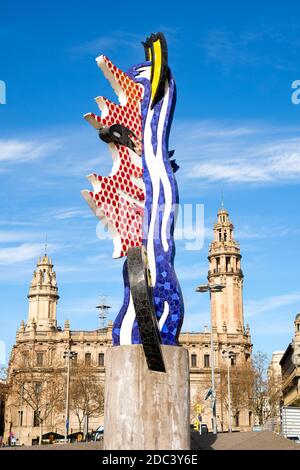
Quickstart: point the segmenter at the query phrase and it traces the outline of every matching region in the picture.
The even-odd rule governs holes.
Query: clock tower
[[[226,330],[228,334],[242,333],[244,329],[243,302],[242,296],[243,280],[243,274],[241,268],[241,257],[239,244],[234,240],[234,227],[229,218],[228,212],[223,205],[218,212],[218,218],[214,226],[214,239],[210,245],[208,258],[209,262],[208,281],[209,285],[220,285],[224,286],[223,290],[219,292],[211,291],[211,302],[212,324],[214,329],[219,333]]]
[[[57,302],[59,298],[58,293],[58,289],[56,279],[56,274],[53,270],[52,260],[45,254],[43,257],[38,259],[37,265],[31,282],[28,296],[29,302],[28,320],[25,329],[30,330],[34,329],[39,330],[47,330],[57,327],[56,311],[57,307]]]

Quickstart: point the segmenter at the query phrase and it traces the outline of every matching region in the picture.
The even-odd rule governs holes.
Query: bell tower
[[[42,258],[38,258],[37,267],[33,274],[32,282],[31,282],[28,296],[29,302],[28,320],[25,329],[28,330],[34,329],[39,330],[47,330],[58,327],[57,326],[56,314],[57,302],[59,298],[56,278],[56,274],[53,270],[52,260],[51,260],[46,253]]]
[[[228,334],[243,333],[244,327],[242,289],[243,285],[243,274],[241,268],[241,257],[239,244],[234,239],[234,227],[229,218],[229,214],[222,204],[218,212],[218,218],[213,228],[214,234],[214,239],[210,245],[208,258],[209,262],[208,281],[209,285],[220,285],[225,286],[222,291],[211,291],[211,303],[212,323],[217,332],[222,333],[225,328]]]

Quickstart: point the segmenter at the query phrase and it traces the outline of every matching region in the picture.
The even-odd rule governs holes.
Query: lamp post
[[[70,350],[70,346],[69,345],[69,349],[65,351],[63,357],[67,359],[67,373],[66,394],[66,398],[65,419],[65,443],[67,443],[67,439],[69,424],[69,398],[70,378],[70,360],[74,359],[75,358],[77,353],[74,352]]]
[[[102,295],[100,300],[100,304],[95,307],[99,310],[99,316],[100,324],[102,324],[102,328],[104,328],[106,323],[107,315],[107,313],[111,307],[112,306],[107,303],[106,296]]]
[[[19,443],[20,445],[20,440],[21,430],[22,422],[23,404],[23,398],[24,388],[24,384],[21,384],[20,402],[19,415],[19,429],[18,434]]]
[[[223,351],[222,353],[223,357],[227,359],[227,376],[228,396],[228,431],[232,433],[232,418],[231,399],[231,393],[230,374],[230,361],[233,356],[234,358],[234,353],[231,351]]]
[[[213,331],[212,310],[211,313],[211,343],[210,347],[211,351],[211,397],[212,419],[212,430],[213,434],[217,434],[217,430],[216,407],[216,403],[215,380],[215,375],[214,352]],[[216,284],[212,285],[206,285],[201,285],[196,288],[196,292],[200,292],[201,293],[209,291],[211,300],[211,292],[221,292],[225,286]]]

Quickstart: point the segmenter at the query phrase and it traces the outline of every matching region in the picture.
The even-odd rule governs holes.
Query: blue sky
[[[299,201],[300,161],[300,107],[291,103],[292,82],[300,78],[300,21],[296,1],[239,2],[235,1],[195,2],[122,2],[115,0],[112,4],[93,1],[43,3],[32,1],[7,3],[1,7],[0,50],[0,77],[7,85],[7,105],[0,105],[0,189],[2,201],[0,215],[0,341],[4,341],[9,353],[18,325],[27,315],[27,293],[37,256],[43,253],[45,234],[48,233],[48,250],[54,260],[59,286],[58,322],[62,325],[67,317],[73,329],[93,329],[99,326],[95,306],[101,294],[106,294],[112,305],[111,319],[116,315],[122,299],[121,261],[111,259],[112,243],[96,237],[97,221],[81,197],[80,190],[90,187],[84,176],[94,171],[104,175],[110,171],[110,154],[95,132],[81,117],[86,112],[97,112],[93,97],[102,95],[115,100],[114,94],[95,63],[94,58],[103,52],[124,71],[144,58],[140,41],[152,32],[164,31],[169,45],[169,61],[177,82],[178,99],[171,140],[180,169],[177,174],[182,203],[205,205],[205,243],[200,251],[186,251],[186,241],[177,241],[176,266],[185,297],[186,313],[184,330],[201,330],[209,321],[209,297],[194,293],[195,285],[206,281],[208,245],[212,236],[212,229],[223,191],[225,204],[235,225],[243,256],[245,322],[250,324],[254,348],[269,352],[287,347],[293,333],[293,319],[300,310]]]

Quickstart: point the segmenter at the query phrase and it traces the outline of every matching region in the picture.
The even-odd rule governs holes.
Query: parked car
[[[288,439],[298,444],[300,444],[300,436],[296,435],[289,435],[291,436],[287,436],[287,440]]]
[[[90,438],[94,441],[99,441],[103,439],[104,435],[104,426],[102,425],[95,430],[97,431],[92,432]]]
[[[195,432],[199,432],[200,435],[200,433],[202,434],[206,434],[210,431],[208,431],[208,427],[206,423],[201,423],[201,430],[199,427],[199,431],[196,430],[195,425],[193,422],[191,425],[190,423],[190,430]]]
[[[208,428],[207,424],[203,423],[202,425],[201,423],[201,434],[207,434],[208,432]]]
[[[73,443],[74,442],[80,442],[84,439],[84,435],[83,432],[79,431],[77,432],[75,432],[68,435],[67,437],[69,441],[69,442]]]

